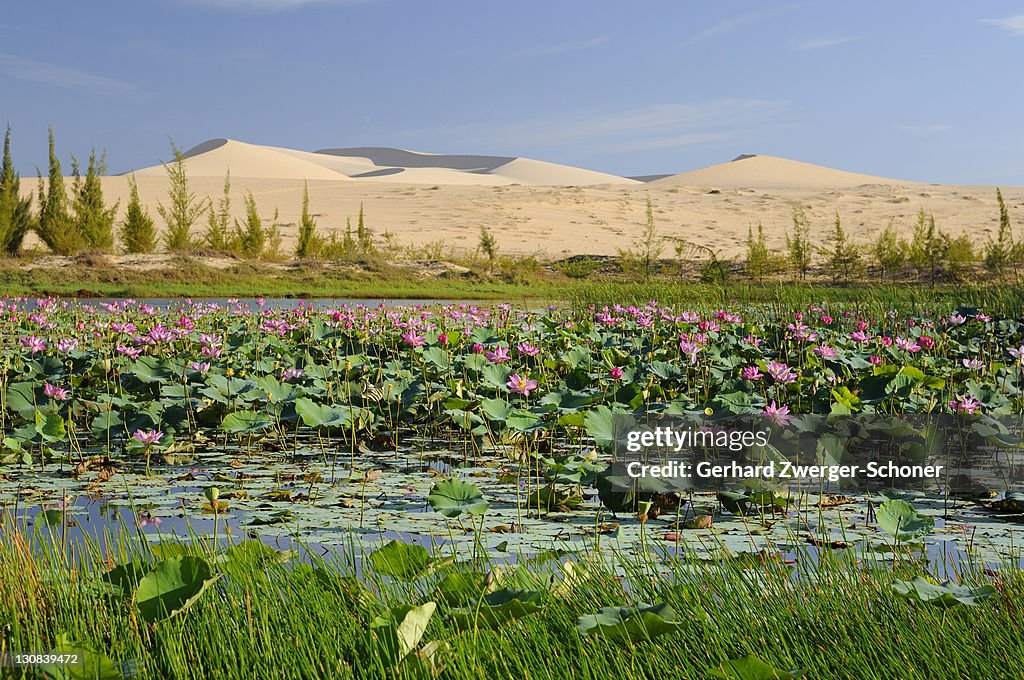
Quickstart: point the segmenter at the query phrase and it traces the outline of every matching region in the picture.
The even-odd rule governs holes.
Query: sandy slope
[[[442,185],[584,185],[607,184],[636,185],[637,181],[608,174],[531,159],[510,157],[431,154],[379,147],[332,149],[311,152],[247,143],[226,139],[215,139],[203,143],[186,152],[187,172],[194,177],[223,177],[228,170],[234,178],[271,178],[285,180],[329,180]],[[160,164],[135,171],[138,176],[162,175],[166,172]]]
[[[244,170],[245,174],[280,172],[282,167],[334,174],[309,178],[311,205],[323,232],[343,231],[347,217],[354,219],[363,203],[368,224],[379,235],[388,229],[400,244],[418,246],[438,242],[460,249],[475,249],[481,225],[491,227],[503,252],[561,257],[574,254],[613,254],[631,244],[643,231],[647,196],[652,198],[657,226],[664,236],[702,243],[728,256],[742,254],[748,228],[763,222],[771,246],[782,249],[794,206],[805,209],[817,238],[825,238],[838,212],[852,237],[866,242],[890,222],[908,234],[919,208],[934,213],[938,226],[956,235],[966,230],[980,243],[999,226],[994,187],[930,185],[882,179],[769,157],[756,157],[642,184],[579,186],[539,186],[401,182],[417,173],[447,172],[463,181],[475,173],[457,165],[492,164],[493,179],[509,179],[524,171],[534,179],[555,182],[562,176],[541,162],[499,157],[442,157],[429,162],[443,162],[452,167],[410,167],[390,176],[351,179],[342,169],[381,168],[366,149],[355,155],[281,151],[265,166]],[[241,217],[243,193],[251,190],[268,221],[278,207],[288,248],[294,242],[303,188],[302,178],[245,177],[232,165],[234,212]],[[166,201],[166,181],[162,168],[157,172],[137,173],[141,197],[154,214],[158,200]],[[223,180],[221,169],[204,176],[195,170],[189,186],[199,196],[219,197]],[[1015,224],[1024,223],[1024,187],[1002,188]],[[110,176],[103,181],[108,200],[120,199],[122,213],[127,197],[127,178]],[[33,191],[36,179],[23,178],[23,192]],[[255,155],[266,161],[266,146]],[[314,163],[307,156],[324,156]]]
[[[678,174],[654,181],[651,185],[662,187],[706,186],[721,188],[774,188],[805,189],[830,187],[846,189],[869,185],[904,186],[918,183],[884,178],[838,170],[818,165],[765,155],[743,155],[729,162]]]

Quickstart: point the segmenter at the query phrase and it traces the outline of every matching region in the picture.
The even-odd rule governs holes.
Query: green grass
[[[593,553],[574,557],[578,572],[586,576],[561,595],[548,594],[544,610],[493,629],[455,630],[444,604],[439,604],[420,643],[443,642],[436,658],[442,678],[699,678],[729,659],[753,654],[780,669],[806,668],[808,678],[1018,678],[1024,676],[1024,637],[1019,634],[1024,598],[1024,577],[1013,567],[998,573],[996,595],[978,606],[942,609],[902,599],[893,594],[892,581],[922,573],[920,565],[904,560],[897,566],[860,567],[846,552],[825,556],[816,569],[792,573],[775,559],[760,563],[668,561],[655,569],[654,561],[619,555],[615,560],[606,548],[598,560]],[[299,562],[219,566],[228,572],[186,612],[149,625],[136,612],[130,599],[112,595],[99,584],[99,576],[117,562],[152,559],[146,546],[126,532],[106,543],[73,550],[55,538],[28,537],[7,523],[0,530],[0,616],[4,650],[49,651],[62,632],[119,660],[135,660],[139,678],[363,678],[430,677],[422,667],[394,665],[367,631],[369,623],[395,605],[438,599],[431,594],[437,577],[423,577],[414,584],[391,582],[366,568],[364,589],[337,579],[353,575],[351,553],[318,565],[326,579]],[[681,624],[674,632],[630,645],[601,637],[583,637],[576,629],[577,618],[605,607],[642,603],[669,603]],[[553,567],[549,564],[521,567],[534,572]],[[977,570],[968,579],[992,581]],[[609,563],[618,563],[618,579]]]

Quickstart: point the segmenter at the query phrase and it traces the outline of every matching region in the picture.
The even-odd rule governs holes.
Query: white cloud
[[[133,89],[130,84],[114,79],[77,69],[35,60],[30,58],[0,53],[0,72],[16,79],[60,87],[93,89],[110,93],[127,91]]]
[[[1020,14],[997,19],[984,19],[980,20],[981,23],[995,26],[1004,30],[1017,37],[1024,37],[1024,14]]]
[[[319,4],[355,4],[369,0],[183,0],[186,4],[221,10],[236,10],[254,12],[266,12],[270,13],[293,10],[308,6]]]
[[[742,14],[720,21],[692,36],[684,43],[687,45],[692,45],[717,36],[731,32],[743,27],[757,23],[767,18],[777,12],[770,10],[760,10]]]
[[[918,123],[916,124],[906,124],[898,125],[898,128],[902,131],[917,135],[928,135],[942,133],[952,130],[952,126],[944,123]]]
[[[533,152],[547,153],[547,149],[581,148],[590,151],[629,151],[699,145],[732,138],[778,124],[791,107],[787,101],[731,98],[691,103],[664,104],[612,113],[586,112],[565,112],[543,118],[512,123],[472,124],[450,129],[419,131],[417,136],[445,143],[450,138],[463,146],[493,149],[495,140],[500,140],[503,148],[510,153]]]
[[[601,36],[583,40],[569,41],[552,45],[529,48],[511,53],[505,59],[518,59],[543,57],[585,50],[598,47],[608,42],[608,36]]]
[[[795,44],[795,48],[799,50],[805,50],[824,49],[850,43],[858,39],[854,37],[820,37],[800,41]]]

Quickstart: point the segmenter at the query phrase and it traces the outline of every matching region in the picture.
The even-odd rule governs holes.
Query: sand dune
[[[611,255],[631,246],[645,230],[647,197],[653,204],[656,225],[661,236],[700,243],[717,251],[722,258],[743,256],[748,228],[763,223],[769,246],[781,252],[796,206],[806,212],[815,242],[823,243],[830,232],[837,212],[855,240],[867,243],[890,222],[905,235],[910,235],[918,209],[934,214],[938,226],[954,236],[968,232],[978,244],[996,232],[999,217],[994,187],[928,185],[855,174],[779,158],[757,156],[645,183],[584,182],[609,176],[523,158],[484,156],[446,156],[377,148],[337,149],[307,152],[220,140],[195,147],[188,158],[189,187],[198,197],[220,198],[225,167],[231,164],[233,216],[244,219],[244,195],[252,191],[261,215],[269,221],[277,209],[287,252],[295,245],[304,181],[308,178],[310,206],[323,233],[341,233],[364,205],[368,226],[379,236],[388,231],[400,246],[420,247],[431,243],[461,250],[474,250],[482,226],[490,227],[502,252],[555,258],[578,254]],[[137,172],[140,198],[163,229],[155,207],[167,199],[167,177],[162,165]],[[122,216],[129,196],[126,176],[102,178],[107,201],[119,200]],[[1016,229],[1024,222],[1024,187],[1002,187]],[[33,196],[37,179],[23,178],[22,193]],[[206,227],[205,216],[195,226],[197,237]]]
[[[670,176],[650,182],[652,186],[668,187],[701,186],[720,188],[833,188],[849,188],[867,185],[914,185],[919,183],[885,178],[833,169],[828,167],[771,156],[759,155],[742,155],[732,161]]]
[[[493,186],[519,184],[531,186],[554,185],[564,186],[617,185],[640,184],[635,180],[580,168],[524,158],[496,156],[431,154],[383,147],[339,148],[308,152],[285,148],[250,144],[230,139],[216,139],[202,143],[185,153],[188,175],[196,177],[222,177],[229,170],[233,178],[259,178],[289,180],[326,180],[441,185],[476,185]],[[165,174],[164,166],[156,165],[136,171],[138,177]]]

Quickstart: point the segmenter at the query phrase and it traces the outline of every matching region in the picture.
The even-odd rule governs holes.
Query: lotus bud
[[[204,490],[204,494],[208,501],[212,504],[216,503],[219,497],[219,488],[215,486],[210,486],[212,487],[208,487]]]

